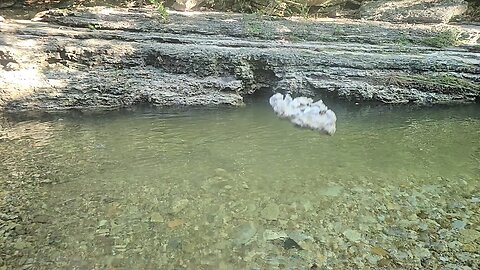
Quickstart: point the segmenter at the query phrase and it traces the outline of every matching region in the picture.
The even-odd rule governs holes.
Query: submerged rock
[[[458,230],[463,230],[467,224],[465,221],[461,220],[456,220],[452,222],[452,228]]]
[[[159,223],[164,222],[164,218],[163,217],[160,213],[156,212],[152,212],[154,213],[151,213],[150,217],[150,221],[154,223]]]
[[[241,245],[249,243],[256,234],[257,233],[257,229],[254,224],[249,222],[244,224],[239,227],[235,235],[234,236],[234,242],[239,245]]]
[[[478,239],[480,239],[480,232],[476,230],[470,229],[464,229],[466,230],[462,230],[459,237],[459,241],[464,244],[469,243],[475,242]]]
[[[348,240],[355,243],[360,241],[361,239],[361,235],[358,231],[349,229],[345,231],[344,230],[343,234]]]
[[[266,241],[270,241],[280,239],[284,239],[288,237],[288,235],[284,232],[279,232],[267,229],[263,233],[263,239]]]
[[[284,242],[283,243],[283,247],[286,249],[296,249],[301,250],[303,249],[294,239],[290,238],[286,238]]]
[[[261,215],[264,219],[269,220],[277,220],[280,213],[280,209],[278,205],[273,203],[269,203],[261,212]]]
[[[338,196],[342,193],[343,189],[343,187],[339,186],[330,186],[332,187],[328,187],[324,189],[323,189],[319,192],[316,194],[323,196],[329,196],[334,197]]]
[[[181,200],[176,200],[172,202],[171,208],[170,212],[176,214],[180,212],[188,205],[189,201],[188,199],[179,199]]]

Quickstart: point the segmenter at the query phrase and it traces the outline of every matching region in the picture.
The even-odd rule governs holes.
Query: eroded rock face
[[[443,30],[432,26],[394,25],[386,23],[355,21],[311,21],[267,20],[254,16],[220,13],[204,13],[193,16],[179,13],[170,14],[167,22],[155,11],[128,9],[88,8],[73,11],[57,10],[39,14],[34,22],[9,20],[0,25],[0,110],[56,110],[92,108],[97,109],[127,107],[141,102],[161,106],[243,105],[243,97],[258,94],[268,96],[273,92],[290,93],[296,96],[329,96],[356,101],[378,101],[386,103],[410,103],[423,104],[476,102],[480,95],[480,53],[462,48],[435,48],[422,45],[425,39],[435,39]],[[468,29],[470,36],[479,35],[478,30]]]
[[[1,0],[0,3],[0,9],[7,8],[11,7],[15,5],[17,1],[15,0]]]
[[[365,2],[360,9],[360,16],[365,19],[384,21],[399,23],[446,23],[450,21],[452,17],[463,14],[467,9],[468,2],[461,0],[402,0],[398,1],[386,0],[382,0],[378,1]]]

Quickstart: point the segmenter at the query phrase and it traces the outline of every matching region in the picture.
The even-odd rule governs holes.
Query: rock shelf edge
[[[276,92],[295,95],[331,97],[349,100],[353,102],[375,101],[392,104],[445,104],[478,102],[480,98],[480,56],[478,41],[480,30],[474,27],[446,25],[423,25],[332,19],[315,20],[275,18],[227,13],[189,13],[173,12],[166,18],[151,9],[130,9],[97,7],[71,10],[52,10],[40,13],[32,20],[5,20],[0,23],[0,111],[60,110],[77,109],[112,109],[147,103],[157,106],[243,105],[246,97],[258,95],[267,96]],[[438,46],[452,38],[459,46]]]

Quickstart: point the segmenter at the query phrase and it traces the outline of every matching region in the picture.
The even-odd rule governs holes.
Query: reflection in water
[[[26,155],[33,160],[41,178],[49,178],[54,184],[39,187],[29,214],[33,218],[31,250],[27,252],[38,268],[92,269],[105,267],[127,269],[304,269],[315,266],[330,269],[348,269],[383,266],[413,268],[423,267],[423,258],[430,257],[431,262],[444,269],[448,264],[476,266],[478,255],[462,248],[469,243],[461,234],[466,230],[473,235],[480,220],[475,201],[478,197],[480,168],[480,111],[478,106],[419,108],[399,107],[346,107],[328,102],[337,115],[337,133],[331,137],[300,129],[275,117],[268,104],[254,104],[238,109],[143,110],[86,115],[50,115],[45,118],[2,120],[3,129],[0,138],[2,153],[10,152],[15,154],[1,157],[5,172],[11,173]],[[443,251],[434,249],[437,242],[446,245],[459,242],[458,250],[450,246]],[[47,217],[41,222],[35,222],[38,216]],[[463,261],[458,258],[457,252],[463,252]]]

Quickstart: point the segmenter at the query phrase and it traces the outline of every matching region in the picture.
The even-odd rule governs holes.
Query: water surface
[[[18,263],[29,263],[36,269],[101,269],[304,269],[315,266],[329,269],[385,266],[423,267],[424,254],[440,266],[455,265],[478,265],[478,252],[467,253],[471,261],[459,259],[456,253],[465,252],[460,244],[458,252],[452,248],[444,252],[435,251],[432,242],[462,242],[462,231],[451,222],[466,222],[462,229],[478,230],[480,225],[478,207],[480,164],[480,109],[479,105],[426,108],[375,106],[347,106],[343,104],[328,104],[337,114],[337,133],[332,137],[296,128],[288,122],[277,118],[266,103],[255,103],[238,109],[144,109],[102,113],[50,114],[39,116],[9,116],[2,118],[0,141],[3,177],[11,179],[33,178],[39,186],[34,190],[27,212],[33,225],[21,240],[29,243],[23,251],[31,260]],[[448,237],[440,238],[441,228],[451,232]]]

